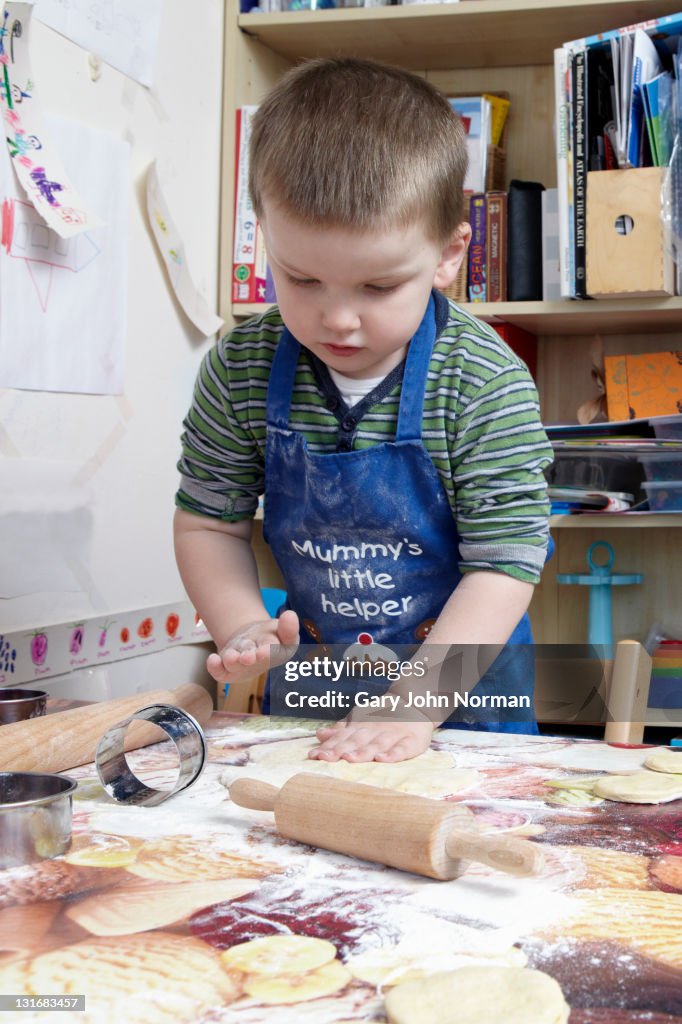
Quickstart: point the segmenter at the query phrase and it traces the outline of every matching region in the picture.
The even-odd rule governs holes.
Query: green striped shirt
[[[554,456],[540,421],[537,390],[525,365],[489,326],[437,294],[438,331],[429,366],[423,417],[423,442],[437,470],[449,500],[460,538],[460,571],[495,570],[532,583],[538,582],[547,547],[549,506],[544,471]],[[284,325],[275,307],[235,328],[207,353],[201,364],[190,409],[184,421],[177,506],[191,512],[228,521],[253,517],[263,490],[266,429],[266,394],[274,352]],[[290,427],[304,434],[311,453],[335,452],[341,412],[329,408],[330,379],[326,369],[302,347],[295,380],[290,413]],[[364,449],[395,437],[403,367],[387,380],[363,403],[364,411],[353,437],[353,449]]]

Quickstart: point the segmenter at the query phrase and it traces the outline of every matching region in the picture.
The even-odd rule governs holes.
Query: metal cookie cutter
[[[98,776],[107,793],[119,802],[154,806],[192,785],[200,775],[206,760],[206,743],[202,728],[192,715],[174,705],[154,704],[138,710],[129,718],[111,727],[101,738],[97,746],[95,759]],[[134,775],[126,759],[124,748],[125,735],[129,725],[136,720],[146,720],[160,727],[175,744],[179,757],[179,770],[177,779],[172,789],[160,790],[150,788]]]

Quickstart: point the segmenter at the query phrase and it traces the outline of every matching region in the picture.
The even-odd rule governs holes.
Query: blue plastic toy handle
[[[557,574],[557,582],[561,584],[576,584],[590,587],[589,594],[588,623],[588,644],[602,647],[606,658],[613,658],[612,599],[611,587],[618,585],[637,584],[643,582],[644,576],[639,574],[610,573],[616,555],[613,548],[607,541],[596,541],[588,548],[587,559],[591,574]],[[607,561],[601,564],[595,561],[595,554],[600,548],[606,552]]]

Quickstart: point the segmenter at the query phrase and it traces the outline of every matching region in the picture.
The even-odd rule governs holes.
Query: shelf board
[[[636,514],[583,513],[579,514],[559,514],[550,516],[550,528],[555,529],[562,529],[566,528],[579,529],[596,528],[600,529],[641,528],[678,528],[682,526],[682,513],[646,513]]]
[[[383,60],[418,70],[552,64],[554,48],[566,41],[678,12],[680,0],[465,0],[450,4],[413,4],[393,7],[351,8],[266,14],[245,14],[238,17],[238,27],[275,52],[292,61],[308,57],[346,54]]]
[[[669,708],[665,709],[648,707],[646,710],[645,721],[645,725],[652,726],[678,727],[682,726],[682,708]]]
[[[584,335],[595,331],[603,335],[650,332],[662,333],[682,330],[682,297],[669,298],[585,301],[517,302],[463,304],[463,308],[480,318],[492,323],[504,321],[541,335]],[[232,315],[239,319],[263,312],[269,307],[264,304],[232,304]]]
[[[547,302],[468,303],[465,307],[477,316],[494,324],[496,320],[509,322],[536,334],[582,335],[595,331],[604,335],[650,332],[661,333],[682,330],[682,297],[669,298],[592,300],[563,300]]]

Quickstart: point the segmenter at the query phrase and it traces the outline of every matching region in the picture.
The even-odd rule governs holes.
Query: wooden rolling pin
[[[460,804],[400,793],[386,789],[301,772],[288,780],[281,789],[256,779],[238,779],[229,786],[229,794],[234,803],[244,807],[274,812],[277,829],[286,838],[441,880],[455,879],[466,869],[468,860],[479,861],[499,870],[518,875],[539,873],[544,861],[541,849],[527,840],[506,836],[485,836],[478,833],[476,819],[469,809]]]
[[[131,716],[136,711],[151,704],[160,703],[174,705],[190,713],[202,726],[206,724],[213,710],[212,700],[206,690],[195,684],[185,684],[172,690],[155,690],[124,698],[99,702],[87,706],[0,726],[0,771],[24,771],[59,772],[94,761],[97,742],[109,728]],[[139,721],[132,723],[126,734],[125,750],[132,750],[168,738],[163,731],[151,723]]]

